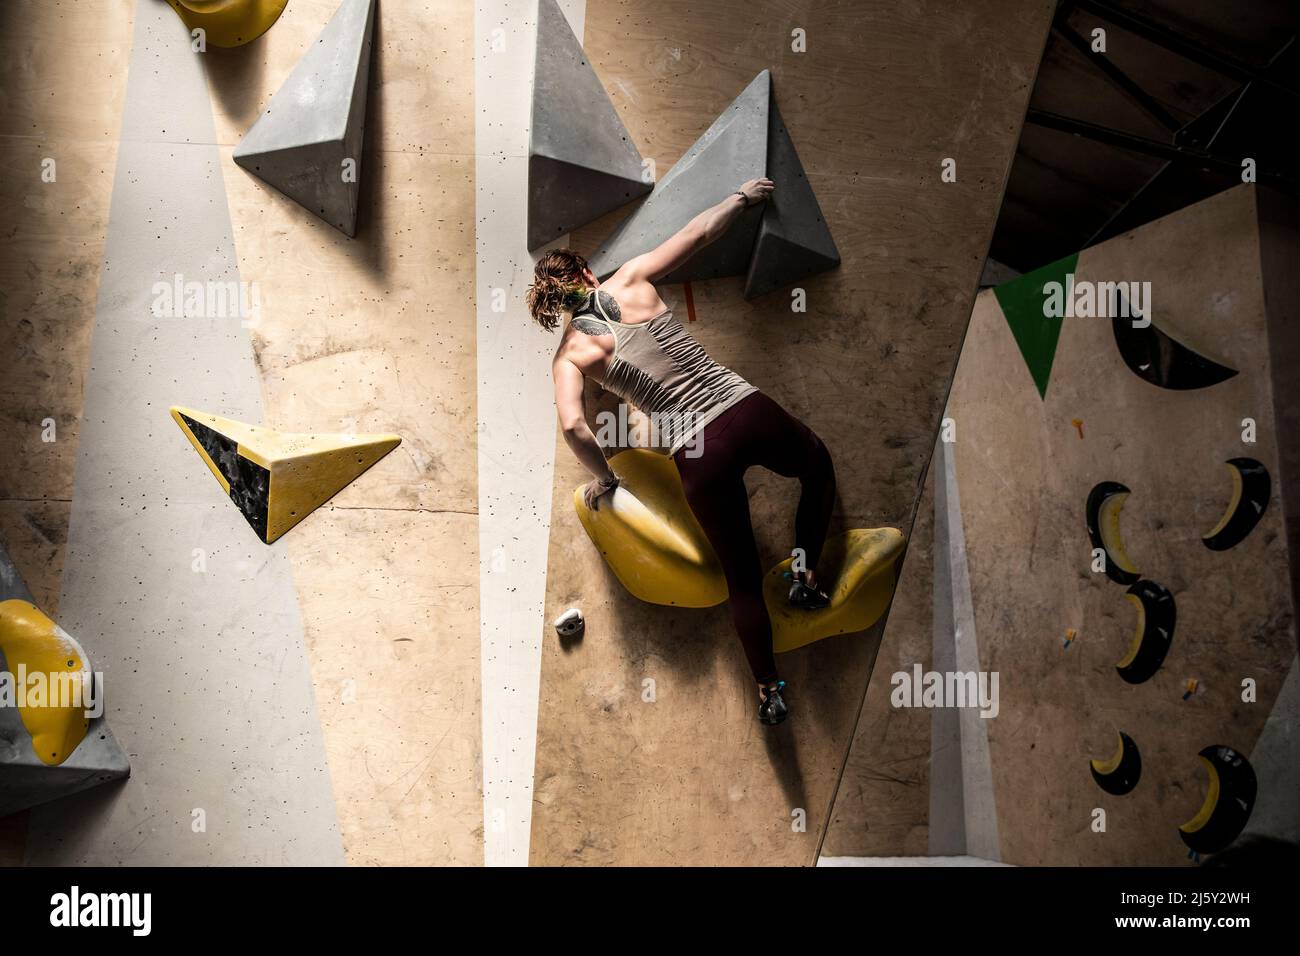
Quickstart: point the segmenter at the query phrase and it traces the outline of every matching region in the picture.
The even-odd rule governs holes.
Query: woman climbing
[[[789,594],[790,604],[807,610],[825,607],[830,603],[815,574],[835,498],[835,477],[831,455],[814,432],[740,376],[711,359],[668,309],[653,285],[725,233],[747,207],[765,201],[776,187],[770,179],[749,180],[726,199],[701,213],[657,248],[627,261],[604,282],[598,281],[583,257],[568,249],[551,250],[539,260],[526,298],[531,315],[550,332],[567,319],[553,362],[556,406],[566,442],[594,478],[583,491],[588,508],[599,508],[599,498],[619,484],[587,422],[583,400],[583,379],[589,377],[660,424],[681,477],[687,501],[721,562],[728,588],[731,614],[759,690],[759,719],[770,726],[784,721],[788,711],[773,654],[771,625],[762,593],[763,572],[750,518],[744,474],[753,464],[801,481],[801,492],[796,514],[795,547],[802,550],[804,571],[795,572]]]

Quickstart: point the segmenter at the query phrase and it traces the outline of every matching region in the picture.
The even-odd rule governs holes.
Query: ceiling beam
[[[1300,100],[1300,91],[1291,85],[1271,78],[1263,71],[1241,60],[1212,50],[1163,24],[1120,7],[1111,0],[1069,0],[1069,5],[1089,12],[1191,61],[1241,82],[1254,82]]]
[[[1161,142],[1037,108],[1030,107],[1025,120],[1035,125],[1082,137],[1108,145],[1172,162],[1217,170],[1240,178],[1242,171],[1241,158],[1220,156],[1195,147]],[[1293,193],[1300,191],[1300,179],[1257,167],[1257,177],[1260,182],[1267,182]]]

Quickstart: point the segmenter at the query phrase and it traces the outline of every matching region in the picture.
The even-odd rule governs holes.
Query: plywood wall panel
[[[1120,359],[1108,318],[1065,318],[1045,401],[1036,391],[993,293],[980,294],[949,406],[959,433],[955,447],[982,669],[1000,672],[1001,710],[987,722],[1003,860],[1022,865],[1172,865],[1188,861],[1177,827],[1200,809],[1207,777],[1196,753],[1208,745],[1227,745],[1249,756],[1295,656],[1295,627],[1279,486],[1275,476],[1269,506],[1252,534],[1230,551],[1210,551],[1200,539],[1219,520],[1231,491],[1225,460],[1248,455],[1278,474],[1279,445],[1289,439],[1274,426],[1273,390],[1254,188],[1243,185],[1080,253],[1078,281],[1151,281],[1153,321],[1201,352],[1238,370],[1237,375],[1209,388],[1177,392],[1157,388],[1133,375]],[[1102,480],[1120,481],[1132,489],[1121,518],[1125,545],[1142,576],[1168,588],[1177,603],[1177,626],[1165,662],[1148,682],[1128,685],[1115,671],[1134,634],[1135,614],[1122,586],[1093,571],[1083,512],[1090,488]],[[1091,778],[1088,761],[1112,755],[1118,731],[1131,735],[1142,756],[1138,787],[1124,797],[1105,794]],[[1243,417],[1257,421],[1256,442],[1243,442]],[[1256,683],[1256,701],[1242,700],[1246,677]],[[1104,833],[1092,827],[1097,808],[1107,811]],[[1068,627],[1078,633],[1068,650],[1061,646]]]
[[[808,313],[792,315],[785,291],[745,304],[739,278],[693,285],[696,335],[712,354],[772,395],[817,430],[834,454],[841,488],[834,527],[909,527],[1053,7],[1044,2],[823,4],[819,3],[700,4],[665,0],[590,5],[584,45],[638,146],[664,173],[757,72],[772,68],[776,98],[843,257],[841,268],[807,280]],[[583,536],[569,498],[582,475],[561,443],[557,455],[547,607],[548,619],[574,604],[588,615],[586,638],[567,648],[545,635],[532,851],[534,863],[812,863],[879,641],[878,632],[824,641],[779,660],[790,686],[794,715],[775,732],[756,723],[754,691],[725,609],[689,613],[640,604],[624,594]],[[773,564],[787,553],[796,492],[794,485],[755,471],[748,479],[763,560]],[[575,235],[573,245],[590,252],[617,215]],[[940,183],[941,160],[958,160],[958,182]],[[808,53],[791,53],[791,30],[807,30]],[[645,679],[655,680],[657,703],[641,702]],[[681,288],[666,288],[669,304],[684,313]]]

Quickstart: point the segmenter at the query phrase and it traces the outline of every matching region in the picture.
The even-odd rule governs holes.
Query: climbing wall
[[[0,15],[6,51],[0,70],[7,96],[0,111],[0,145],[7,168],[16,171],[0,184],[6,206],[24,209],[0,243],[0,283],[6,294],[0,300],[0,415],[7,448],[0,458],[0,534],[38,601],[51,615],[56,613],[82,405],[82,373],[87,358],[109,206],[132,31],[133,0],[117,0],[101,10],[30,2],[6,5]],[[82,63],[108,63],[95,84],[85,84]],[[44,164],[53,159],[52,182],[43,176]]]
[[[245,65],[214,57],[207,61],[240,272],[260,286],[261,314],[251,331],[270,426],[290,431],[391,432],[403,437],[401,446],[282,539],[293,567],[343,842],[348,863],[396,865],[482,863],[475,445],[473,10],[467,3],[379,2],[376,9],[354,239],[231,161],[233,150],[340,8],[339,0],[294,0]]]
[[[7,94],[0,106],[0,154],[11,173],[0,182],[5,208],[21,209],[0,241],[0,381],[0,431],[5,437],[5,453],[0,456],[0,538],[41,608],[57,620],[82,406],[82,375],[88,356],[118,144],[117,139],[133,25],[133,0],[113,0],[95,9],[83,4],[9,3],[0,8],[0,83]],[[26,814],[0,820],[0,863],[19,863],[26,835]],[[94,84],[85,83],[85,63],[100,64]],[[54,180],[43,179],[43,162],[53,159]]]
[[[1300,797],[1271,770],[1296,763],[1293,743],[1280,764],[1274,741],[1258,749],[1270,714],[1294,730],[1294,699],[1282,693],[1296,657],[1296,636],[1281,484],[1294,443],[1274,412],[1290,407],[1277,359],[1292,354],[1294,331],[1282,323],[1290,302],[1272,293],[1282,260],[1265,270],[1271,247],[1261,239],[1263,193],[1243,185],[1079,254],[1039,274],[979,295],[950,403],[981,668],[1000,673],[1001,707],[996,719],[986,721],[1002,860],[1025,865],[1152,865],[1184,862],[1191,848],[1216,849],[1209,821],[1185,844],[1178,828],[1200,813],[1210,781],[1200,751],[1222,745],[1259,766],[1257,799],[1222,770],[1219,813],[1241,798],[1259,819],[1300,825]],[[1167,338],[1145,353],[1105,317],[1064,317],[1057,336],[1038,334],[1049,321],[1025,308],[1024,286],[1072,270],[1077,282],[1150,281],[1150,320]],[[1229,509],[1234,481],[1225,461],[1251,458],[1270,474],[1270,487],[1257,499],[1247,479],[1234,528],[1252,528],[1239,542],[1215,551],[1203,541]],[[1094,570],[1086,507],[1090,492],[1102,482],[1119,482],[1130,491],[1114,523],[1097,519],[1113,575]],[[1121,733],[1137,750],[1140,771],[1127,759],[1111,770]],[[1176,620],[1151,600],[1138,610],[1143,595],[1164,595],[1176,610]],[[1295,251],[1296,220],[1292,217],[1285,250]],[[1147,629],[1141,648],[1133,640],[1143,621]],[[1123,349],[1145,355],[1130,367]]]
[[[1053,6],[1039,0],[991,0],[963,5],[885,2],[866,7],[694,5],[678,0],[590,5],[584,43],[638,148],[661,172],[670,168],[760,71],[770,68],[775,99],[843,261],[839,267],[805,280],[806,312],[794,312],[788,288],[745,302],[741,276],[663,288],[661,293],[708,350],[817,429],[835,457],[841,494],[832,529],[911,526],[944,400]],[[795,713],[776,731],[757,724],[755,692],[725,609],[683,610],[642,604],[626,594],[585,539],[570,499],[583,474],[557,435],[546,609],[548,620],[575,606],[588,617],[585,637],[562,644],[549,629],[544,636],[531,858],[537,864],[809,864],[814,860],[878,645],[880,629],[821,641],[779,659]],[[795,489],[772,475],[749,475],[750,500],[765,562],[771,566],[788,553]],[[625,215],[614,213],[573,236],[577,249],[593,252]],[[941,163],[956,159],[957,182],[941,182]],[[589,410],[605,400],[593,392]]]
[[[278,189],[349,236],[356,234],[361,178],[361,168],[373,43],[376,0],[344,0],[316,39],[306,49],[285,82],[232,154],[236,163]]]
[[[27,2],[4,5],[6,91],[3,132],[14,153],[8,199],[28,212],[4,244],[4,330],[19,347],[4,352],[3,411],[15,454],[0,458],[0,532],[42,607],[56,617],[65,549],[75,572],[62,580],[64,604],[81,613],[86,651],[109,667],[110,707],[132,749],[133,780],[87,796],[70,824],[66,809],[0,823],[0,860],[28,861],[341,862],[382,863],[481,862],[475,514],[473,371],[472,10],[461,5],[389,3],[376,24],[374,57],[355,239],[348,238],[232,162],[232,152],[339,8],[341,0],[296,0],[266,35],[238,49],[193,51],[183,24],[165,4],[141,0],[104,7]],[[291,431],[395,432],[404,445],[270,548],[260,542],[165,413],[170,402],[199,402],[210,385],[211,409]],[[174,266],[189,280],[242,278],[257,310],[215,322],[172,316],[148,322],[150,284]],[[143,325],[131,355],[89,360],[97,297],[101,339],[116,346],[119,312]],[[73,497],[86,514],[122,514],[122,524],[82,520],[76,549],[65,545]],[[125,467],[149,474],[127,501],[102,475]],[[105,538],[134,541],[112,576],[101,572]],[[86,430],[99,434],[98,451],[72,475]],[[82,382],[113,382],[82,410]],[[145,93],[124,108],[127,72]],[[57,160],[57,183],[40,180],[45,156]],[[210,817],[205,836],[190,828],[195,807]],[[57,441],[42,441],[44,418],[55,419]],[[194,574],[197,547],[211,574]],[[221,350],[203,333],[220,331]]]
[[[934,471],[931,467],[912,528],[906,559],[899,579],[844,772],[834,798],[832,815],[821,851],[821,857],[890,857],[923,856],[931,854],[932,714],[925,708],[898,708],[891,703],[892,676],[901,672],[911,674],[917,662],[930,671],[933,659],[932,646],[935,639],[934,580],[936,569],[934,522]]]

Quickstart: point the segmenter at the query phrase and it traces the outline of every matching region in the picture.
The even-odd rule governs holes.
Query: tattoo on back
[[[590,318],[580,316],[573,318],[571,323],[572,327],[586,334],[596,336],[609,335],[610,331],[604,323]]]
[[[588,315],[614,322],[621,323],[621,309],[616,299],[610,294],[602,290],[597,290],[593,295],[589,295],[580,307],[574,311],[574,316]]]
[[[597,306],[603,313],[603,316],[611,321],[621,323],[621,309],[616,299],[608,293],[602,290],[598,290],[596,294]]]

